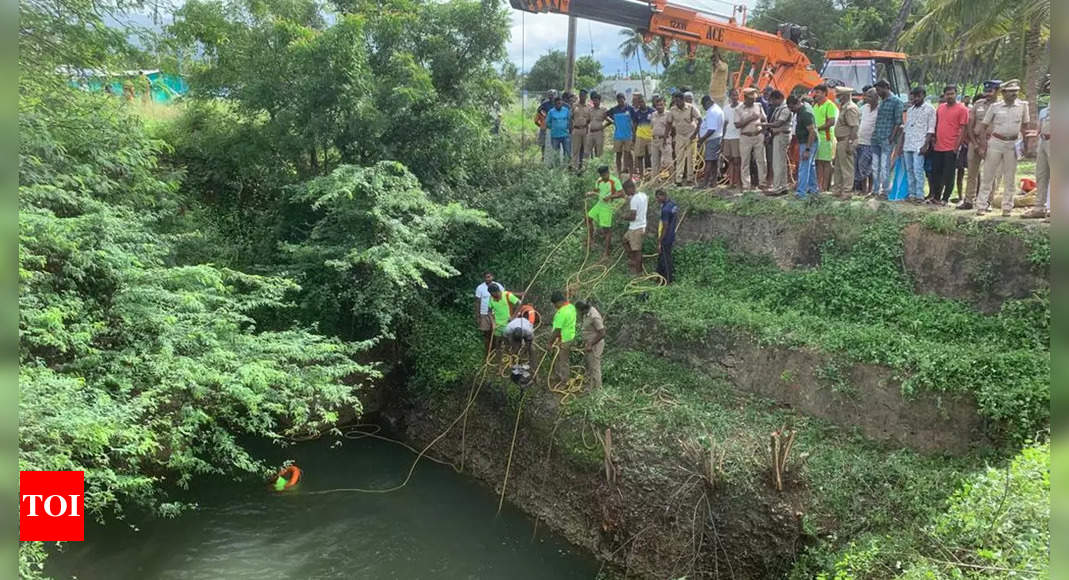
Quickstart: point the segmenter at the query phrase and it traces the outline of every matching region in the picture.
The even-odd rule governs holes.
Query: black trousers
[[[954,189],[957,164],[957,151],[950,151],[931,151],[927,154],[932,158],[932,169],[929,179],[930,200],[938,201],[948,201]]]
[[[667,283],[672,283],[674,276],[674,266],[672,252],[673,243],[661,243],[661,251],[658,258],[657,273],[663,277]]]

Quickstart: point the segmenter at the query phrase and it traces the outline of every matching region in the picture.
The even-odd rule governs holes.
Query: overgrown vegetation
[[[998,315],[985,317],[959,302],[915,295],[901,268],[901,228],[913,215],[841,204],[718,198],[681,192],[675,196],[688,211],[728,211],[742,215],[774,214],[791,221],[835,219],[844,226],[821,249],[821,266],[787,272],[714,243],[678,248],[679,283],[666,289],[634,288],[620,267],[601,275],[584,251],[579,211],[594,177],[523,166],[515,144],[489,135],[491,102],[509,103],[514,80],[495,72],[504,58],[509,16],[501,1],[359,0],[196,0],[182,4],[159,45],[196,58],[184,63],[195,91],[181,108],[143,122],[152,109],[72,89],[57,70],[139,68],[149,57],[103,18],[128,6],[125,2],[46,0],[23,4],[20,32],[20,468],[86,470],[86,510],[100,520],[146,510],[169,517],[185,508],[172,493],[199,475],[250,476],[265,467],[240,442],[323,430],[360,412],[359,391],[396,362],[383,343],[395,339],[414,395],[435,395],[467,381],[483,356],[471,313],[471,288],[486,267],[511,289],[523,289],[553,246],[563,244],[533,285],[531,297],[546,315],[548,291],[562,287],[584,265],[594,273],[571,280],[578,294],[598,298],[609,318],[653,314],[674,337],[699,340],[710,326],[734,328],[767,344],[806,345],[836,354],[821,375],[831,388],[848,390],[842,365],[861,360],[895,368],[906,390],[974,394],[984,415],[1007,427],[1009,439],[1024,444],[1048,425],[1049,295],[1009,302]],[[725,459],[714,475],[741,487],[767,485],[753,466],[771,431],[789,423],[809,455],[800,469],[813,506],[806,528],[823,542],[796,566],[800,578],[823,572],[882,576],[900,555],[911,577],[1041,567],[1045,520],[1047,446],[1027,446],[1000,489],[1002,470],[976,473],[977,459],[947,460],[881,447],[753,398],[739,397],[726,385],[641,352],[609,352],[604,391],[578,399],[568,412],[676,449],[675,433],[691,434],[702,451],[716,444]],[[21,545],[20,575],[39,576],[46,552],[37,544]],[[1049,267],[1049,240],[1033,230],[1023,234],[1037,270]],[[887,6],[856,12],[853,29],[884,30]],[[928,522],[927,534],[953,550],[945,559],[915,534],[894,532]],[[989,237],[965,224],[925,217],[929,229]],[[579,441],[563,445],[593,464],[602,459]],[[696,86],[691,74],[678,58],[668,72]]]

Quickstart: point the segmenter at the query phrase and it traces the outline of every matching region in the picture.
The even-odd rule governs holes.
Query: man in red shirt
[[[946,206],[954,187],[957,158],[957,154],[964,139],[969,118],[968,108],[957,101],[957,85],[949,85],[944,88],[943,99],[936,112],[936,124],[934,150],[928,154],[932,156],[932,169],[929,180],[929,203]]]

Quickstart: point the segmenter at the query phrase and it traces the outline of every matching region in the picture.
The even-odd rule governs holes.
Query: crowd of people
[[[960,98],[956,85],[946,85],[935,107],[922,87],[911,89],[907,103],[892,91],[886,79],[860,89],[820,84],[804,95],[786,95],[768,86],[760,94],[756,88],[731,89],[723,106],[705,95],[696,106],[693,93],[685,89],[673,93],[668,100],[655,94],[649,106],[643,94],[615,95],[617,105],[604,109],[599,93],[580,90],[577,94],[548,92],[537,111],[538,139],[544,163],[582,169],[584,161],[601,157],[610,130],[617,174],[643,178],[667,176],[679,187],[686,184],[709,188],[722,184],[733,189],[758,189],[772,196],[794,192],[800,199],[827,191],[840,199],[861,196],[943,206],[955,201],[957,209],[986,214],[1000,183],[1002,215],[1009,216],[1019,189],[1016,174],[1019,146],[1031,124],[1027,102],[1018,98],[1019,81],[985,81],[982,92]],[[1034,205],[1021,217],[1048,218],[1050,106],[1039,113]]]
[[[675,92],[669,108],[662,97],[654,96],[650,108],[642,95],[634,95],[630,106],[622,93],[613,108],[603,109],[598,93],[550,94],[536,116],[546,163],[566,163],[578,171],[585,160],[599,158],[610,127],[617,176],[608,165],[600,166],[585,216],[590,247],[601,247],[604,261],[612,254],[614,220],[620,215],[628,225],[621,238],[632,275],[644,274],[642,250],[647,236],[648,195],[639,190],[639,182],[650,185],[667,170],[677,185],[696,182],[698,160],[704,162],[701,186],[719,186],[721,169],[728,187],[748,190],[755,185],[770,196],[793,192],[802,198],[824,192],[843,198],[859,195],[891,200],[893,167],[902,167],[906,201],[947,206],[956,186],[960,202],[956,208],[984,213],[1000,180],[1004,188],[1002,211],[1008,216],[1016,189],[1017,144],[1029,124],[1028,104],[1017,98],[1019,81],[989,81],[975,98],[958,99],[957,86],[945,86],[938,108],[928,102],[923,88],[913,88],[907,104],[891,92],[889,83],[882,80],[862,89],[859,103],[852,87],[818,85],[807,96],[785,95],[778,90],[732,89],[723,108],[707,95],[697,107],[690,91]],[[475,316],[489,356],[496,343],[517,357],[512,379],[525,386],[533,375],[535,330],[541,318],[523,292],[510,292],[488,272],[475,291]],[[569,383],[569,353],[581,343],[585,368],[584,387],[595,389],[601,385],[601,360],[605,345],[605,320],[590,300],[573,303],[558,290],[549,297],[555,311],[546,353],[558,348],[550,374],[552,389]],[[659,206],[656,272],[660,282],[671,285],[675,277],[672,254],[681,212],[664,188],[657,187],[654,196]],[[1037,163],[1037,202],[1023,217],[1047,217],[1050,127],[1049,106],[1039,115]]]

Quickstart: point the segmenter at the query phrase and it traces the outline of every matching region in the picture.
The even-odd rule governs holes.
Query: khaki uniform
[[[585,384],[590,390],[599,389],[602,385],[601,364],[605,341],[601,340],[588,351],[584,353],[585,373]],[[588,312],[583,316],[582,327],[582,336],[585,349],[591,347],[599,332],[605,329],[602,316],[596,308],[591,306]]]
[[[584,154],[589,157],[590,148],[586,146],[586,139],[588,132],[588,126],[591,118],[589,106],[584,104],[576,104],[573,111],[572,115],[573,126],[571,134],[571,168],[581,167]]]
[[[1045,208],[1047,201],[1048,189],[1050,182],[1049,150],[1052,127],[1051,116],[1053,109],[1048,108],[1048,114],[1039,119],[1039,138],[1037,151],[1036,170],[1037,193],[1034,208]]]
[[[980,186],[982,171],[983,159],[980,155],[978,144],[984,140],[985,130],[982,121],[991,103],[981,98],[970,107],[970,119],[974,119],[973,124],[972,143],[968,150],[966,191],[962,197],[963,201],[972,204],[975,200]]]
[[[650,147],[651,161],[651,165],[654,175],[659,174],[666,161],[670,163],[672,157],[671,151],[668,147],[669,129],[669,114],[667,110],[662,113],[654,112],[651,116],[651,122],[653,134],[653,139]]]
[[[838,194],[849,192],[853,187],[855,163],[856,142],[860,127],[860,121],[861,113],[859,107],[851,100],[840,107],[835,126],[836,148],[833,171],[832,192]]]
[[[751,159],[755,159],[761,187],[767,187],[767,171],[763,132],[757,124],[766,120],[763,108],[760,104],[755,102],[748,106],[744,102],[736,108],[736,120],[752,117],[751,121],[740,128],[740,137],[739,141],[742,173],[742,186],[744,190],[752,188],[750,168]]]
[[[588,131],[585,140],[585,148],[587,152],[588,158],[593,159],[602,155],[604,147],[604,126],[607,115],[607,109],[599,106],[598,108],[590,107],[589,112],[590,117],[589,120]]]
[[[574,342],[574,341],[562,342],[558,342],[559,350],[552,372],[553,377],[556,382],[562,386],[566,384],[570,378],[570,353]]]
[[[684,103],[683,109],[673,106],[668,111],[670,123],[676,133],[674,140],[675,173],[674,178],[677,183],[681,183],[686,179],[694,179],[695,137],[698,125],[701,121],[701,116],[697,109]]]
[[[790,119],[792,115],[787,105],[783,104],[774,109],[770,122],[787,121],[783,125],[772,130],[772,138],[771,142],[772,152],[772,164],[773,174],[772,191],[777,193],[789,189],[788,177],[789,173],[788,158],[788,149],[790,141],[791,127]]]
[[[1022,129],[1022,125],[1030,122],[1027,102],[1019,99],[1009,106],[1003,101],[998,101],[989,107],[983,119],[984,126],[991,129],[991,136],[988,140],[984,166],[987,168],[983,177],[977,199],[977,210],[987,210],[996,179],[1001,178],[1003,187],[1002,210],[1008,211],[1013,209],[1013,197],[1016,192],[1016,141]]]

